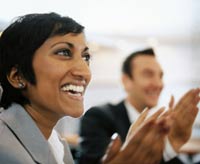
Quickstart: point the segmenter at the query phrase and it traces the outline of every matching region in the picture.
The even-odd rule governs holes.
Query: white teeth
[[[84,87],[83,86],[79,86],[70,84],[68,85],[66,85],[62,87],[62,90],[65,91],[72,91],[82,93],[84,91]]]

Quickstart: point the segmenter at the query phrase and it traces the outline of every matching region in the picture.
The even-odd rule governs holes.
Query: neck
[[[145,104],[140,104],[137,102],[128,97],[127,100],[140,114],[147,106],[143,105]]]
[[[55,113],[52,113],[46,110],[42,110],[42,111],[38,109],[33,107],[30,105],[25,105],[25,108],[26,110],[32,118],[42,133],[47,140],[51,134],[52,131],[54,127],[59,119],[59,117],[55,117]]]

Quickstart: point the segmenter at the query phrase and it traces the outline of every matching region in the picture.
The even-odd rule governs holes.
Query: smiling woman
[[[31,84],[28,92],[29,98],[32,102],[39,113],[42,111],[48,111],[48,114],[52,114],[52,119],[57,116],[58,120],[61,116],[68,115],[75,117],[79,117],[83,112],[83,97],[84,91],[90,80],[91,75],[89,68],[89,61],[90,57],[86,43],[83,32],[80,34],[68,34],[61,36],[53,37],[46,40],[43,44],[36,52],[34,56],[33,63],[33,68],[37,82],[37,86]],[[27,109],[31,111],[30,105],[27,105]],[[48,110],[44,109],[42,108],[47,108]]]
[[[45,161],[53,161],[71,163],[72,159],[69,152],[67,154],[68,158],[63,161],[57,157],[53,159],[48,152],[49,148],[46,142],[50,135],[54,126],[60,118],[67,115],[75,117],[81,116],[83,112],[83,95],[91,77],[89,66],[90,58],[89,50],[83,33],[84,27],[79,24],[69,17],[63,17],[53,12],[48,14],[31,14],[20,17],[4,31],[0,39],[0,80],[3,90],[4,90],[0,104],[5,109],[1,115],[1,133],[1,141],[8,138],[8,133],[4,131],[12,131],[12,135],[9,138],[12,138],[12,142],[8,143],[1,148],[0,161],[4,163],[10,163],[20,161],[24,163],[33,163],[33,160],[42,163],[49,163]],[[17,144],[15,151],[8,148]],[[34,146],[29,143],[34,136]],[[38,153],[42,155],[37,156]],[[3,156],[1,154],[8,154]]]

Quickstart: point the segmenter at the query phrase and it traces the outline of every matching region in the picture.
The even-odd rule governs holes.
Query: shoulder
[[[112,113],[113,105],[109,103],[108,103],[106,104],[105,104],[97,106],[92,107],[86,111],[86,112],[83,117],[83,118],[86,117],[99,117],[97,118],[105,117],[109,115],[109,113]]]
[[[114,119],[116,119],[121,110],[121,106],[122,102],[121,102],[117,104],[113,104],[109,103],[97,106],[95,106],[87,110],[87,111],[83,116],[81,119],[81,122],[84,123],[84,122],[91,123],[98,123],[103,124],[101,123],[106,122],[106,124],[112,123],[112,124],[117,121]]]
[[[122,101],[116,104],[108,103],[101,105],[92,107],[89,109],[87,111],[84,116],[94,116],[94,117],[98,115],[98,117],[112,117],[121,113],[123,109],[124,111],[125,109],[124,102]]]
[[[12,143],[10,142],[6,142],[8,141],[12,141],[10,140],[16,139],[13,135],[12,131],[8,127],[5,122],[0,119],[0,133],[1,139],[0,140],[1,146],[5,144],[11,145],[10,144]]]
[[[95,106],[87,110],[85,114],[82,116],[81,121],[81,125],[82,129],[84,126],[87,130],[88,128],[88,126],[103,126],[103,125],[106,121],[107,125],[111,120],[110,115],[109,117],[108,111],[110,111],[109,104],[103,104],[105,105]]]
[[[24,145],[19,140],[13,133],[11,129],[7,126],[5,122],[0,119],[0,161],[1,161],[0,163],[7,163],[11,164],[22,163],[27,163],[31,164],[35,163],[31,157],[26,149],[24,149]]]
[[[19,141],[19,139],[15,133],[14,131],[20,126],[22,125],[20,124],[18,124],[16,120],[12,120],[12,118],[16,118],[13,116],[15,116],[11,110],[10,112],[10,108],[5,110],[0,113],[0,153],[3,147],[4,151],[11,152],[13,152],[13,145],[15,146],[15,150],[18,150],[18,148],[23,148],[23,144]],[[14,125],[15,126],[10,126],[10,125]]]
[[[16,139],[13,135],[11,131],[7,126],[1,119],[0,122],[0,137],[1,135],[0,144],[0,161],[2,158],[2,154],[6,153],[8,156],[12,152],[13,146],[14,144],[16,149]]]
[[[0,121],[0,133],[1,137],[4,131],[5,127],[5,125],[4,123],[1,119]]]
[[[7,125],[5,119],[5,115],[6,111],[2,108],[0,108],[1,109],[0,114],[0,134],[1,138],[0,142],[4,142],[2,140],[5,138],[3,137],[7,138],[8,134],[9,136],[10,130]]]

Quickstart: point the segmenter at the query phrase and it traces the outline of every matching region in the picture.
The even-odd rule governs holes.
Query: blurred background
[[[172,94],[175,96],[175,100],[178,100],[185,91],[193,87],[200,87],[200,12],[200,0],[169,0],[165,1],[157,0],[75,0],[72,1],[66,0],[47,1],[49,0],[21,0],[15,1],[7,0],[1,1],[0,20],[0,29],[1,31],[16,17],[24,14],[36,12],[56,12],[62,15],[66,15],[71,17],[86,27],[86,34],[92,56],[91,69],[93,74],[92,81],[87,91],[85,98],[85,110],[94,105],[98,105],[107,102],[116,102],[122,99],[125,94],[121,85],[120,74],[121,62],[127,55],[134,51],[149,47],[153,47],[161,64],[164,71],[164,77],[165,87],[162,93],[158,106],[162,106],[167,104]],[[72,119],[67,117],[58,124],[58,130],[64,135],[69,132],[73,133],[77,132],[78,119]],[[200,128],[200,117],[198,117],[195,126]],[[193,135],[200,135],[200,132]]]

